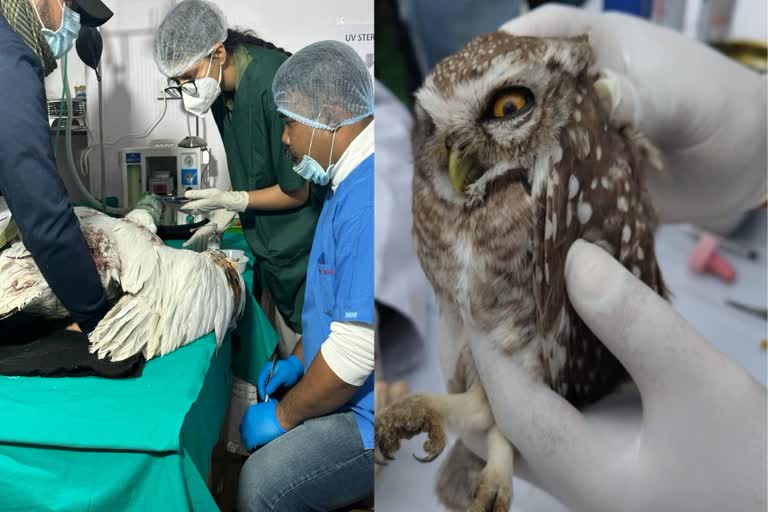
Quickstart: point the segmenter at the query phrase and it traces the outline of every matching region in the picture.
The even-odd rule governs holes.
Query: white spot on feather
[[[577,216],[581,224],[586,224],[592,216],[592,210],[591,205],[587,202],[583,202],[583,196],[580,196],[577,208]]]
[[[553,148],[551,158],[552,163],[555,164],[561,161],[562,159],[563,154],[562,147],[561,145],[555,145]]]
[[[582,158],[586,158],[590,152],[590,140],[588,132],[584,129],[582,127],[579,131],[580,140],[582,151]]]
[[[629,208],[627,199],[623,196],[619,196],[617,200],[617,206],[618,210],[623,212],[627,212]]]
[[[575,175],[571,175],[569,181],[569,189],[568,198],[573,199],[579,191],[579,180]]]
[[[622,230],[622,240],[624,243],[628,243],[631,237],[631,229],[628,225],[624,225],[624,226]]]
[[[571,140],[574,145],[578,145],[578,137],[575,131],[573,130],[568,130],[568,134]]]

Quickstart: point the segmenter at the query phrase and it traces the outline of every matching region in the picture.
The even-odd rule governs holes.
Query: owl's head
[[[436,191],[442,198],[461,205],[482,202],[491,185],[498,182],[519,184],[522,192],[528,194],[543,186],[545,172],[536,172],[536,164],[559,150],[558,135],[571,116],[577,97],[581,100],[593,55],[586,36],[565,39],[518,37],[500,31],[476,37],[460,51],[438,63],[416,95],[414,141],[417,173],[432,183]]]

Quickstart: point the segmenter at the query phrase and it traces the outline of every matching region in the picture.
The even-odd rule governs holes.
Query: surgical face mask
[[[55,32],[45,27],[34,1],[31,1],[32,5],[42,26],[42,32],[52,52],[55,59],[60,59],[73,47],[80,30],[80,15],[68,8],[69,7],[58,2],[62,10],[62,20],[60,26]]]
[[[315,129],[313,128],[308,152],[299,164],[293,167],[294,171],[307,180],[321,185],[325,185],[333,178],[333,169],[336,164],[331,164],[332,157],[335,140],[336,131],[334,129],[327,171],[314,159],[310,155]]]
[[[218,81],[208,75],[212,64],[213,54],[212,54],[205,77],[195,81],[197,90],[196,94],[190,94],[182,89],[183,104],[186,110],[190,113],[199,117],[207,113],[212,105],[221,93],[220,84],[222,77],[222,66],[220,69]]]

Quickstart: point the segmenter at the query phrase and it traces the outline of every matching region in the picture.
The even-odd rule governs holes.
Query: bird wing
[[[240,295],[233,293],[227,274],[208,253],[199,253],[160,246],[155,249],[151,274],[145,268],[132,268],[130,262],[126,267],[136,291],[126,293],[102,320],[91,335],[91,350],[101,358],[108,356],[113,360],[122,360],[140,352],[148,359],[167,354],[212,331],[216,333],[217,346],[221,343],[225,334],[242,306],[242,292],[244,285],[238,272],[237,283]]]
[[[123,219],[115,219],[89,208],[75,208],[82,230],[105,288],[112,294],[118,285],[124,293],[90,335],[91,351],[102,357],[110,356],[112,360],[122,360],[142,351],[147,359],[168,353],[212,331],[216,333],[217,344],[221,343],[225,334],[243,310],[245,285],[235,266],[220,253],[198,253],[166,247],[146,226]],[[50,318],[64,318],[68,314],[51,290],[28,251],[20,241],[0,254],[0,319],[22,310]]]
[[[115,241],[120,258],[120,272],[119,279],[121,287],[124,293],[135,295],[141,292],[144,286],[153,279],[154,275],[159,272],[160,259],[159,254],[165,247],[161,239],[148,229],[127,220],[122,219],[114,222],[111,228],[111,236]]]
[[[658,222],[643,182],[644,173],[655,164],[647,152],[653,148],[630,127],[619,130],[604,124],[602,113],[590,110],[586,102],[582,105],[583,121],[564,126],[560,142],[562,153],[537,163],[540,172],[546,175],[545,186],[534,192],[537,210],[533,239],[534,261],[534,292],[537,308],[537,319],[540,332],[549,333],[555,328],[562,310],[567,304],[564,274],[567,253],[574,241],[581,238],[597,244],[662,295],[663,287],[654,254],[654,235]]]
[[[657,220],[643,183],[643,174],[651,165],[651,159],[640,150],[636,133],[629,128],[618,130],[605,124],[601,113],[589,108],[586,103],[582,105],[583,121],[566,125],[561,136],[562,157],[559,153],[540,163],[540,171],[546,174],[545,186],[538,190],[536,219],[533,236],[534,288],[538,331],[544,340],[542,346],[548,383],[575,404],[588,403],[610,391],[626,374],[618,362],[580,319],[568,300],[565,285],[565,264],[568,250],[577,239],[584,239],[600,246],[646,283],[664,296],[663,285],[654,252],[654,236]]]
[[[0,253],[0,318],[8,316],[18,311],[22,311],[47,318],[63,318],[70,315],[50,288],[31,255],[22,242],[18,242]],[[84,239],[93,258],[102,283],[110,299],[116,295],[119,278],[120,261],[116,243],[112,237],[112,229],[119,221],[90,208],[76,207],[75,212],[79,220]]]
[[[68,314],[51,290],[38,268],[31,255],[21,241],[17,242],[0,254],[0,319],[7,317],[19,311],[25,310],[33,314],[40,314],[50,318],[65,318]]]

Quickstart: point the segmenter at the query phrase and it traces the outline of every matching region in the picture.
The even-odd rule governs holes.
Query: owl
[[[457,355],[447,394],[410,395],[392,404],[376,416],[375,429],[377,460],[391,459],[401,440],[426,432],[424,463],[435,459],[446,447],[446,430],[485,436],[489,454],[486,462],[476,457],[459,438],[438,473],[437,495],[449,509],[506,511],[511,505],[514,447],[497,430],[468,344],[488,344],[578,407],[593,403],[630,379],[624,368],[578,317],[565,292],[564,269],[568,249],[577,238],[591,241],[609,253],[663,297],[667,294],[654,254],[654,233],[658,221],[643,182],[644,174],[662,170],[658,151],[634,128],[611,119],[611,108],[619,102],[609,73],[595,69],[593,51],[586,35],[573,38],[530,38],[497,32],[478,36],[457,53],[439,63],[416,94],[414,134],[413,229],[418,258],[436,294],[442,317],[451,324],[454,335],[440,341]]]

